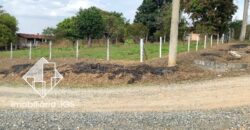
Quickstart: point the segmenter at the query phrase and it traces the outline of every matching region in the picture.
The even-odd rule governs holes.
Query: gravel
[[[241,128],[250,129],[250,107],[243,107],[239,108],[224,110],[218,110],[203,111],[199,110],[195,111],[169,112],[133,112],[125,113],[127,112],[119,113],[114,112],[110,113],[81,113],[73,112],[69,113],[63,112],[36,112],[21,110],[0,110],[0,130],[34,130],[44,129],[53,130],[84,130],[88,129],[115,130],[117,129],[122,130],[148,130],[155,129],[159,130],[168,129],[237,129]]]

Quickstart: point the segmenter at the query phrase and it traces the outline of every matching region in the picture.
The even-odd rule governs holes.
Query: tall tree
[[[244,41],[246,37],[247,24],[248,20],[248,12],[249,4],[249,0],[243,0],[245,1],[244,4],[244,8],[243,19],[241,33],[240,37],[240,41]]]
[[[163,5],[168,4],[170,4],[172,0],[143,0],[143,2],[141,6],[139,7],[137,12],[135,18],[134,22],[136,23],[140,23],[146,26],[149,30],[149,38],[150,40],[154,40],[154,38],[153,36],[156,31],[157,33],[159,22],[160,21],[156,19],[161,18],[163,18],[159,16],[161,16],[162,10]]]
[[[104,31],[105,27],[103,19],[101,14],[101,10],[95,7],[90,7],[92,8],[90,8],[82,10],[81,8],[76,17],[76,30],[78,34],[79,38],[88,38],[88,46],[90,47],[92,46],[92,42],[91,42],[93,38],[99,38],[103,36]]]
[[[173,1],[172,14],[171,28],[170,37],[169,53],[169,57],[168,66],[171,67],[176,66],[177,52],[178,37],[179,21],[180,5],[180,0],[175,0]]]
[[[199,33],[208,33],[212,34],[215,33],[219,33],[221,34],[227,32],[228,30],[229,23],[231,22],[233,16],[237,10],[237,6],[234,4],[233,0],[183,0],[183,4],[185,12],[189,14],[191,19],[192,19],[194,27],[194,31],[198,32]]]

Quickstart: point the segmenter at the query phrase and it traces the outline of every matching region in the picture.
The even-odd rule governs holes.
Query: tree
[[[44,29],[42,33],[43,35],[54,36],[55,34],[55,29],[51,27],[48,27]]]
[[[160,24],[158,19],[161,18],[162,18],[162,13],[166,10],[163,10],[164,5],[170,4],[171,2],[171,0],[143,0],[143,2],[141,6],[139,7],[137,12],[135,18],[134,22],[136,23],[140,23],[144,25],[149,29],[149,34],[147,35],[151,36],[149,38],[151,41],[155,39],[153,36],[159,29],[159,24]]]
[[[239,39],[240,37],[242,25],[242,20],[238,20],[231,22],[229,26],[231,30],[231,31],[233,34],[232,35],[233,37],[231,38],[235,39]]]
[[[123,39],[125,31],[125,26],[126,22],[125,17],[124,19],[121,13],[111,12],[105,12],[105,10],[102,14],[105,26],[105,33],[110,37],[116,39],[116,44],[118,40],[119,37],[119,39]]]
[[[70,17],[72,18],[68,18],[64,20],[57,25],[57,29],[55,31],[56,37],[59,38],[65,38],[73,42],[74,44],[76,40],[77,40],[78,36],[75,30],[76,26],[75,28],[75,22],[76,18],[74,17]]]
[[[246,37],[247,24],[248,20],[248,12],[249,4],[249,0],[243,0],[245,1],[244,4],[244,8],[243,19],[241,33],[240,37],[240,41],[244,41]]]
[[[170,4],[164,4],[161,9],[159,17],[157,19],[157,31],[154,35],[156,36],[154,37],[160,38],[158,37],[162,37],[164,36],[168,41],[170,38],[170,30],[171,26],[172,10],[172,4],[168,3]],[[186,17],[181,17],[179,25],[179,37],[177,38],[182,39],[184,37],[185,33],[186,32],[188,28],[187,27],[187,22],[185,18]]]
[[[141,38],[145,38],[148,32],[148,28],[144,25],[139,23],[135,23],[130,25],[127,27],[127,35],[128,37],[133,39],[134,41],[134,42],[138,43]]]
[[[0,9],[1,10],[0,17],[0,46],[6,46],[10,44],[10,43],[15,41],[16,37],[16,32],[18,31],[17,22],[16,18],[12,16],[4,11]]]
[[[169,53],[169,57],[168,66],[171,67],[176,66],[177,52],[178,36],[179,19],[180,5],[180,0],[175,0],[173,1],[172,14],[171,28],[170,37]]]
[[[10,27],[9,29],[6,25],[0,24],[0,46],[7,46],[10,42],[14,41],[14,40],[15,36],[14,38],[13,33],[10,29]]]
[[[104,31],[105,27],[103,19],[101,13],[100,9],[98,9],[95,7],[90,7],[92,8],[84,9],[85,10],[79,9],[81,10],[77,13],[76,20],[76,30],[79,38],[88,38],[88,46],[91,47],[92,45],[91,41],[92,41],[93,38],[99,38],[103,36]]]
[[[183,0],[184,11],[189,14],[193,22],[193,26],[194,26],[193,30],[199,33],[207,33],[211,34],[218,33],[222,34],[228,32],[229,23],[231,22],[232,18],[235,13],[237,9],[237,8],[236,4],[235,6],[233,0]]]

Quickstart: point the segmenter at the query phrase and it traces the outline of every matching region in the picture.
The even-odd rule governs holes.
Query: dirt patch
[[[238,44],[234,45],[232,45],[231,44],[230,49],[237,49],[246,48],[250,45],[246,44]]]

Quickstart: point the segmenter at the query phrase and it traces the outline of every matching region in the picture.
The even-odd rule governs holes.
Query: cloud
[[[98,5],[98,1],[94,0],[52,0],[54,1],[48,0],[3,0],[3,5],[6,10],[7,10],[12,14],[16,16],[54,16],[52,17],[61,16],[70,16],[72,15],[80,9],[78,8],[87,8],[92,6],[96,6]]]

